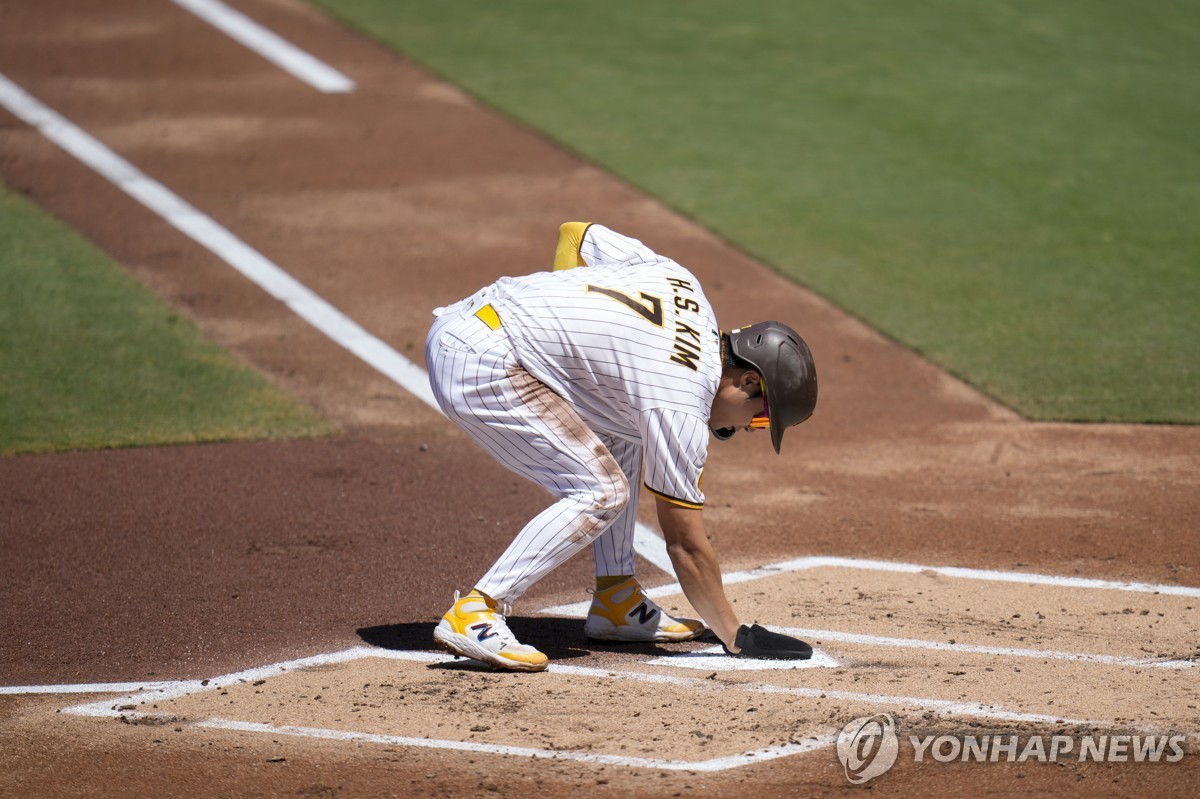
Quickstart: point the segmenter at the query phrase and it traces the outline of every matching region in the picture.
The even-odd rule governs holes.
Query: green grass
[[[1168,0],[1148,7],[1125,0],[1000,0],[986,4],[946,0],[746,3],[622,0],[585,4],[533,0],[397,3],[392,0],[317,0],[332,12],[402,51],[512,117],[542,131],[655,196],[1019,411],[1038,419],[1196,423],[1200,420],[1200,15],[1200,4]],[[563,216],[571,216],[571,197],[562,197]]]
[[[87,242],[0,185],[0,376],[0,454],[325,434],[333,431],[330,424],[204,339],[192,324],[172,312]]]

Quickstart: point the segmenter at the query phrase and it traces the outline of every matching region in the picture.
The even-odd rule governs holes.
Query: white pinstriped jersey
[[[534,376],[569,401],[592,430],[643,444],[643,481],[651,491],[681,504],[700,506],[705,501],[698,482],[707,457],[708,419],[721,374],[719,330],[712,310],[696,278],[681,265],[650,250],[640,242],[595,224],[588,227],[579,252],[587,267],[498,280],[486,297],[498,314],[522,365]]]

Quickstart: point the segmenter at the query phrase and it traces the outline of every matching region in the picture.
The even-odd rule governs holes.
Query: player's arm
[[[641,430],[644,443],[643,458],[644,486],[656,497],[658,517],[675,573],[687,598],[706,624],[731,652],[740,650],[736,640],[739,623],[724,593],[718,559],[706,535],[702,513],[704,498],[700,482],[707,455],[708,428],[705,420],[695,414],[655,407],[642,416]]]
[[[658,518],[667,543],[667,550],[677,577],[687,599],[703,620],[731,652],[736,653],[740,650],[736,643],[739,621],[724,593],[720,568],[716,554],[707,538],[700,509],[681,506],[661,497],[656,497]]]

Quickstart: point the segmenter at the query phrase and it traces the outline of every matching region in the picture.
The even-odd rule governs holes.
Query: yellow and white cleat
[[[547,656],[533,647],[521,644],[509,629],[504,616],[497,611],[498,603],[475,591],[460,599],[456,590],[454,604],[437,625],[433,637],[437,646],[454,654],[476,660],[501,669],[517,671],[542,671],[549,665]]]
[[[631,578],[610,588],[595,591],[584,629],[586,637],[590,640],[612,642],[676,642],[692,640],[703,634],[707,630],[701,621],[687,618],[677,619],[666,614],[657,604],[647,597],[635,578]]]

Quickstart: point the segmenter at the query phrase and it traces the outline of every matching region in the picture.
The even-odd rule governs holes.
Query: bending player
[[[811,416],[817,397],[816,373],[808,346],[790,327],[771,320],[722,334],[697,279],[686,269],[635,240],[597,224],[568,223],[561,226],[554,271],[500,280],[450,307],[437,309],[424,351],[433,392],[444,412],[504,466],[549,490],[556,500],[527,524],[469,594],[456,599],[435,629],[434,642],[451,652],[509,670],[538,671],[547,667],[546,655],[517,641],[505,622],[506,609],[542,577],[591,543],[596,567],[596,589],[584,630],[589,639],[612,641],[684,641],[700,636],[706,623],[730,654],[782,658],[809,658],[812,649],[806,643],[739,622],[724,593],[718,561],[704,531],[700,483],[710,433],[723,440],[739,429],[768,429],[777,454],[785,430]],[[644,594],[634,575],[634,533],[639,485],[653,493],[672,565],[684,593],[703,621],[672,618]]]

